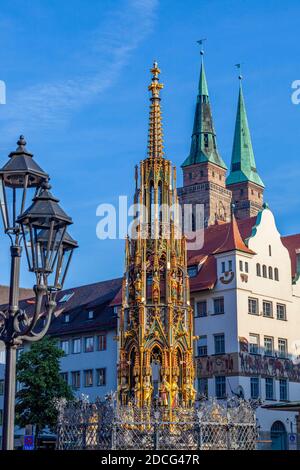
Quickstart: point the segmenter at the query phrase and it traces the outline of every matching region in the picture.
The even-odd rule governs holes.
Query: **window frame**
[[[99,387],[106,386],[107,380],[106,366],[101,368],[97,368],[96,371],[96,386]],[[100,375],[100,371],[103,371],[104,373],[103,375],[104,379],[103,383],[100,384],[99,379]]]
[[[107,335],[106,333],[102,333],[97,335],[97,351],[103,351],[107,350]],[[102,340],[102,345],[100,348],[100,343]],[[99,339],[102,338],[101,340]]]
[[[95,316],[94,311],[95,310],[89,310],[88,312],[87,319],[90,320],[94,319]]]
[[[69,382],[69,372],[67,371],[63,372],[60,372],[60,375],[63,380],[68,384]]]
[[[275,400],[275,387],[274,378],[270,377],[266,377],[265,380],[265,399],[268,400]],[[267,391],[269,388],[271,384],[272,386],[272,396],[268,396]]]
[[[279,400],[282,401],[289,401],[289,383],[288,379],[284,378],[280,378],[282,379],[279,379]],[[282,393],[283,387],[282,389],[283,382],[286,385],[284,386],[285,392],[285,396],[283,397]]]
[[[276,303],[276,316],[277,320],[283,321],[287,321],[287,319],[286,304],[278,303]],[[280,318],[278,314],[278,307],[283,307],[284,313],[283,318]]]
[[[268,336],[264,336],[264,355],[269,357],[273,357],[274,355],[274,337]],[[267,353],[266,350],[266,340],[271,340],[271,342],[272,348],[271,353]]]
[[[72,354],[80,354],[82,352],[82,348],[81,339],[80,337],[77,337],[72,339]],[[74,346],[76,341],[78,341],[79,345],[79,351],[75,351],[75,350]]]
[[[225,334],[223,333],[218,333],[213,335],[214,337],[214,355],[222,355],[226,354],[225,336]],[[223,340],[223,347],[222,351],[218,352],[217,351],[216,345],[218,344],[217,342],[217,338],[222,338]]]
[[[256,263],[256,273],[257,277],[261,277],[261,267],[260,263]]]
[[[217,399],[225,399],[226,397],[226,376],[215,376],[215,395]],[[218,387],[223,389],[223,393],[221,394],[218,393]],[[222,378],[222,383],[220,383],[221,381]]]
[[[280,358],[287,359],[288,355],[288,340],[285,338],[279,337],[278,340],[278,357]],[[283,345],[284,344],[285,344],[284,351],[284,353],[281,352],[279,344],[280,344],[281,341]]]
[[[200,396],[204,396],[204,397],[208,398],[208,378],[206,377],[198,377],[197,380],[197,385],[198,393]],[[204,389],[203,393],[202,390],[202,389]]]
[[[248,314],[253,315],[259,316],[259,299],[254,297],[248,297]],[[255,313],[251,311],[250,310],[250,302],[255,302],[256,304],[256,311]]]
[[[258,399],[260,396],[260,378],[256,376],[257,377],[250,377],[250,395],[251,399]],[[256,383],[255,387],[257,387],[257,394],[254,394],[253,391],[254,386],[253,382],[256,381]]]
[[[87,353],[94,352],[95,344],[94,336],[85,336],[84,339],[84,352]],[[92,339],[92,348],[90,349],[87,348],[87,341],[90,339]]]
[[[264,265],[262,265],[262,276],[263,278],[267,278],[268,277],[267,274],[267,267],[264,263]]]
[[[273,280],[273,270],[272,266],[269,266],[268,269],[268,278],[272,280]]]
[[[197,313],[196,317],[201,318],[206,317],[208,316],[207,301],[208,300],[200,300],[202,301],[197,301],[196,304],[196,313]],[[205,314],[200,314],[199,312],[198,305],[200,304],[205,305]]]
[[[198,357],[206,357],[208,354],[208,348],[207,339],[207,335],[206,335],[199,336],[199,337],[197,345],[197,351]],[[206,340],[206,344],[205,344],[201,346],[200,347],[200,343],[199,345],[201,339],[204,340]],[[204,352],[202,353],[200,353],[201,348],[202,349],[202,347]]]
[[[221,315],[225,313],[225,304],[224,297],[214,297],[213,300],[214,311],[213,315]],[[216,312],[216,306],[217,302],[221,302],[223,307],[223,311]]]
[[[89,388],[94,386],[94,373],[93,369],[85,369],[83,372],[83,382],[84,388]],[[86,379],[91,378],[91,382],[90,382]]]
[[[60,349],[64,352],[66,356],[70,354],[70,341],[69,339],[65,339],[60,341]],[[67,344],[67,351],[65,351],[64,347],[63,349],[63,344]]]
[[[263,317],[268,318],[274,318],[273,309],[273,302],[268,300],[263,300],[262,306],[263,312]],[[271,313],[270,315],[266,315],[265,312],[265,308],[263,308],[267,305],[270,305],[270,313]]]
[[[81,385],[81,374],[80,370],[74,370],[76,371],[71,371],[71,386],[73,390],[77,390],[80,389]],[[79,385],[75,385],[74,384],[74,377],[79,378]],[[77,380],[76,383],[77,384]]]
[[[249,333],[249,353],[252,354],[259,355],[260,353],[260,335],[255,333]],[[252,346],[256,343],[251,343],[250,338],[252,337],[256,337],[257,341],[256,345],[257,347],[257,351],[255,351],[255,352],[251,350],[251,346]]]

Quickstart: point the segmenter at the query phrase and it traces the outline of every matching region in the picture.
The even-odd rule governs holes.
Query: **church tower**
[[[186,159],[182,165],[183,173],[183,187],[178,190],[179,199],[181,204],[204,205],[204,225],[207,226],[220,221],[230,221],[230,215],[231,193],[226,187],[225,181],[227,168],[219,153],[217,146],[216,135],[213,123],[210,100],[204,66],[203,56],[204,52],[201,49],[201,65],[197,99],[194,119],[194,123],[189,156]]]
[[[257,171],[247,117],[242,87],[242,77],[240,74],[239,79],[240,83],[239,88],[239,93],[235,129],[231,162],[230,173],[226,181],[226,187],[232,191],[232,200],[235,205],[235,213],[236,217],[241,219],[254,216],[262,209],[263,201],[264,184],[261,179]]]
[[[119,322],[118,399],[123,406],[132,403],[138,408],[150,406],[154,400],[171,413],[173,409],[179,406],[191,407],[195,399],[193,353],[193,315],[189,297],[189,282],[187,270],[186,240],[180,235],[177,223],[178,215],[175,210],[172,216],[167,209],[177,203],[176,174],[171,162],[164,158],[160,101],[160,91],[163,86],[159,81],[160,71],[156,62],[151,70],[152,80],[149,86],[151,97],[147,159],[141,161],[139,169],[136,173],[136,183],[135,202],[140,204],[139,217],[135,219],[132,232],[126,243],[125,270],[123,285],[122,307]],[[166,211],[158,210],[162,203]]]

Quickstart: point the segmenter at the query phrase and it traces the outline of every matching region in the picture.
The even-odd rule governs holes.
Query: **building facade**
[[[209,228],[211,232],[199,253],[193,254],[189,261],[199,271],[191,281],[191,297],[194,301],[195,333],[199,337],[195,353],[197,368],[197,388],[200,396],[214,396],[220,399],[225,396],[238,395],[247,399],[260,400],[265,403],[295,401],[300,399],[300,366],[296,351],[299,344],[300,318],[300,290],[298,274],[295,270],[297,255],[294,245],[300,243],[300,236],[288,237],[281,237],[277,229],[272,212],[266,206],[257,216],[241,220],[238,224],[235,218],[228,224]],[[270,431],[274,422],[281,421],[288,432],[297,428],[296,414],[271,412],[259,407],[257,413],[257,417],[262,430]],[[204,283],[209,273],[210,285]]]

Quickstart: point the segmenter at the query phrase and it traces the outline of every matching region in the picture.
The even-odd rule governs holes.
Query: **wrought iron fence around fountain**
[[[131,405],[119,408],[113,400],[99,401],[90,404],[87,400],[80,400],[69,403],[59,402],[59,416],[57,434],[57,449],[64,450],[78,450],[82,449],[99,450],[109,449],[124,450],[158,450],[252,450],[256,449],[257,431],[254,406],[248,401],[236,399],[232,399],[221,402],[214,400],[207,400],[200,403],[198,407],[192,409],[178,408],[171,410],[154,406],[150,408],[139,409]]]

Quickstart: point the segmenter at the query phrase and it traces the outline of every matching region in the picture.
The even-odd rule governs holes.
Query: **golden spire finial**
[[[161,72],[156,61],[154,61],[153,66],[150,70],[152,74],[152,79],[151,83],[148,87],[149,91],[151,91],[152,95],[152,97],[159,97],[159,90],[163,88],[163,84],[159,83],[159,75]]]
[[[160,98],[159,94],[161,89],[163,88],[163,84],[159,83],[159,78],[160,70],[156,61],[154,61],[153,66],[150,70],[152,74],[151,84],[148,86],[148,90],[151,91],[151,101],[149,123],[148,151],[148,156],[152,157],[163,158],[163,140],[161,115],[160,102]]]

